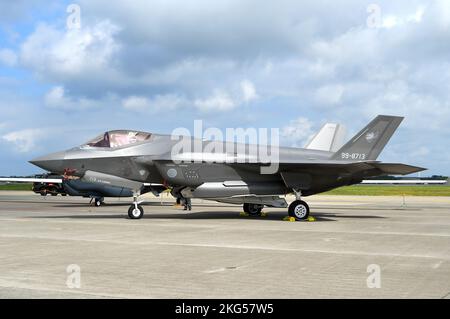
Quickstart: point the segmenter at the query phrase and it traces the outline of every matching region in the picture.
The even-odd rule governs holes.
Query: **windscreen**
[[[150,133],[134,131],[111,131],[103,134],[88,142],[86,146],[92,147],[107,148],[116,148],[137,143],[142,142],[149,139],[151,135]]]

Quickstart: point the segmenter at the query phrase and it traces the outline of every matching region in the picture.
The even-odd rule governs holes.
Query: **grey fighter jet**
[[[251,215],[259,215],[264,206],[284,208],[288,207],[283,195],[294,193],[297,199],[290,204],[288,210],[289,215],[298,220],[307,219],[310,210],[308,205],[300,198],[342,186],[360,183],[365,178],[388,174],[399,174],[404,175],[424,170],[424,168],[395,163],[382,163],[376,160],[378,156],[402,121],[402,117],[379,115],[338,150],[336,152],[297,148],[279,147],[270,151],[277,154],[276,158],[270,156],[270,162],[261,150],[267,151],[267,145],[256,145],[233,142],[209,141],[183,136],[161,135],[143,132],[119,130],[107,132],[81,146],[65,151],[51,154],[32,160],[31,163],[47,170],[91,182],[128,188],[133,190],[133,202],[128,211],[129,219],[140,219],[144,213],[139,196],[144,183],[159,183],[172,188],[172,194],[186,198],[198,198],[243,205],[244,211]],[[192,147],[180,147],[181,142],[188,144]]]

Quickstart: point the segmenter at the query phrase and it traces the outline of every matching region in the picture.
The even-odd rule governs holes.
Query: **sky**
[[[0,176],[33,174],[41,171],[27,162],[35,157],[79,145],[107,130],[130,129],[169,134],[178,127],[193,128],[194,120],[203,120],[203,127],[232,128],[279,128],[281,145],[302,147],[325,122],[336,122],[346,126],[349,138],[379,114],[405,116],[404,121],[379,158],[384,161],[405,163],[429,168],[423,175],[441,174],[449,175],[450,147],[450,0],[364,1],[360,0],[334,1],[317,0],[311,1],[282,0],[275,2],[252,0],[208,0],[186,1],[160,0],[111,1],[101,0],[60,1],[22,0],[12,1],[0,0]]]

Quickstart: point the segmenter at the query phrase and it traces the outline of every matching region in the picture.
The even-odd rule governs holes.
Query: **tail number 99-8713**
[[[364,153],[341,153],[341,158],[343,159],[360,160],[365,160],[366,158],[366,154]]]

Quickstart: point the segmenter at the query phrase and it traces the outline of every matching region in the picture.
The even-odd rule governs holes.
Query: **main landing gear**
[[[261,216],[262,210],[264,206],[264,205],[257,204],[253,204],[245,203],[243,206],[243,211],[251,216]]]
[[[94,205],[97,207],[99,207],[103,205],[104,203],[104,199],[102,198],[95,198],[94,201]]]
[[[104,205],[104,198],[102,197],[103,198],[96,197],[92,197],[90,201],[90,205],[92,205],[93,200],[94,201],[94,205],[97,207],[99,207],[103,205]]]
[[[294,192],[296,196],[296,200],[290,204],[289,208],[288,209],[288,213],[290,217],[294,217],[297,220],[304,220],[308,218],[310,211],[309,207],[307,203],[301,200],[301,192],[299,191],[294,190]]]
[[[138,201],[138,196],[140,195],[135,194],[133,197],[133,204],[129,207],[128,212],[128,217],[131,219],[140,219],[142,218],[144,214],[144,210],[142,206],[140,205],[142,202],[143,201]]]
[[[308,218],[310,210],[309,207],[306,202],[305,202],[301,200],[295,200],[295,201],[291,203],[288,209],[288,213],[290,217],[294,217],[297,220],[303,220]]]

